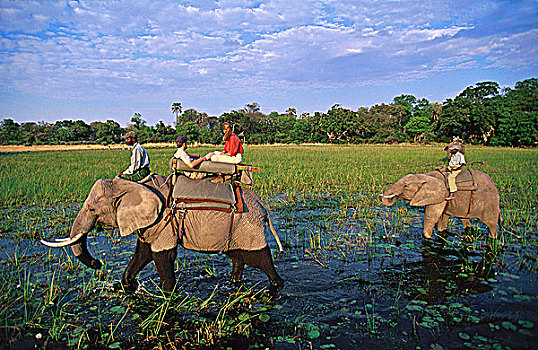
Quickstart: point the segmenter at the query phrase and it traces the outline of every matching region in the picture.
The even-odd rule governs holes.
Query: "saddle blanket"
[[[172,195],[174,199],[198,201],[216,201],[231,204],[235,204],[236,200],[233,187],[231,182],[220,182],[215,183],[211,182],[211,179],[191,179],[183,175],[179,175],[174,186]]]

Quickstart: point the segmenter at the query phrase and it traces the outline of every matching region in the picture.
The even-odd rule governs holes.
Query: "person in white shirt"
[[[173,157],[174,158],[181,159],[189,168],[193,168],[202,162],[208,160],[206,157],[200,157],[193,155],[188,154],[186,151],[188,147],[188,143],[187,139],[183,136],[179,136],[176,140],[176,144],[178,148]],[[192,179],[199,179],[204,178],[207,174],[203,172],[183,172],[186,176]]]
[[[121,178],[132,181],[139,181],[145,178],[151,173],[150,168],[150,160],[149,156],[146,151],[137,141],[137,134],[133,131],[129,131],[123,136],[127,145],[132,148],[132,154],[130,160],[130,165],[127,169],[117,175]]]
[[[465,156],[460,151],[460,146],[457,144],[455,144],[451,146],[450,145],[449,149],[451,156],[448,165],[448,175],[447,177],[450,194],[446,199],[447,201],[454,199],[454,193],[457,191],[456,180],[457,175],[461,172],[463,167],[466,165]]]

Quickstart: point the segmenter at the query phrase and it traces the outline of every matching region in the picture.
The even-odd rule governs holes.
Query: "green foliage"
[[[1,121],[0,124],[0,144],[18,144],[22,141],[21,136],[20,125],[12,120],[8,118]]]
[[[453,99],[448,99],[441,104],[407,94],[398,95],[390,104],[377,104],[369,108],[363,107],[352,110],[335,103],[328,111],[298,116],[295,108],[288,108],[285,113],[271,112],[265,115],[257,103],[250,103],[238,110],[233,110],[216,117],[192,108],[183,111],[180,102],[174,102],[170,108],[175,117],[175,126],[165,125],[161,120],[154,126],[147,126],[140,113],[134,113],[129,126],[124,129],[111,119],[105,123],[95,122],[88,125],[81,121],[62,120],[53,124],[29,122],[21,125],[8,118],[0,122],[0,144],[50,144],[90,142],[108,144],[121,142],[121,135],[130,129],[138,133],[140,142],[173,142],[176,136],[184,135],[192,142],[218,144],[222,142],[222,123],[227,122],[231,124],[235,133],[247,144],[299,143],[386,143],[448,141],[454,136],[461,137],[468,143],[502,146],[534,146],[538,144],[538,78],[533,78],[516,83],[515,88],[501,91],[499,84],[491,81],[480,82],[465,89]]]

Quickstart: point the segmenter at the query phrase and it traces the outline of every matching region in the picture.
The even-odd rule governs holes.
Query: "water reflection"
[[[437,302],[449,297],[473,295],[488,292],[494,288],[485,282],[495,275],[495,259],[492,253],[472,251],[463,246],[458,248],[445,246],[441,241],[423,243],[421,254],[422,260],[404,262],[392,265],[390,269],[381,272],[381,277],[387,287],[395,289],[402,285],[405,297],[410,300],[422,300],[430,303]]]

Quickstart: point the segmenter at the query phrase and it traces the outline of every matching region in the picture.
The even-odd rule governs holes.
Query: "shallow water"
[[[275,240],[268,234],[277,270],[286,283],[276,300],[268,304],[261,296],[230,313],[234,317],[242,313],[254,316],[250,336],[222,336],[215,346],[290,348],[327,348],[349,349],[377,347],[388,348],[532,348],[538,339],[536,328],[538,321],[538,268],[535,245],[520,241],[511,242],[495,254],[487,249],[485,227],[475,222],[471,243],[465,243],[463,229],[458,221],[451,222],[450,229],[453,234],[447,237],[436,237],[433,242],[423,242],[421,236],[423,211],[400,203],[393,207],[365,207],[358,198],[323,196],[315,198],[288,198],[282,195],[271,202],[273,221],[285,246],[284,253],[277,253]],[[0,240],[0,250],[3,302],[6,306],[2,312],[3,340],[15,345],[42,344],[47,338],[50,344],[75,347],[93,341],[113,347],[150,347],[163,340],[150,339],[140,331],[140,323],[156,308],[151,302],[159,293],[157,272],[151,263],[139,276],[141,286],[136,294],[128,295],[114,291],[112,285],[121,275],[134,249],[135,236],[119,239],[117,231],[92,234],[88,240],[91,252],[105,263],[104,273],[97,274],[81,265],[73,258],[70,249],[49,249],[34,239],[13,239],[15,232],[5,232]],[[175,334],[179,347],[188,346],[181,333],[217,319],[230,295],[238,290],[260,291],[268,285],[262,272],[246,267],[242,287],[229,283],[230,261],[224,256],[193,253],[179,248],[177,262],[178,294],[210,301],[211,306],[201,312],[174,310],[167,313],[163,333]],[[50,227],[42,232],[48,237],[67,231],[70,227]],[[40,313],[39,324],[34,327],[23,321],[32,319],[32,313]],[[29,307],[22,307],[22,300],[33,299]],[[54,325],[54,319],[69,320],[62,325]],[[43,333],[39,340],[34,336]]]

